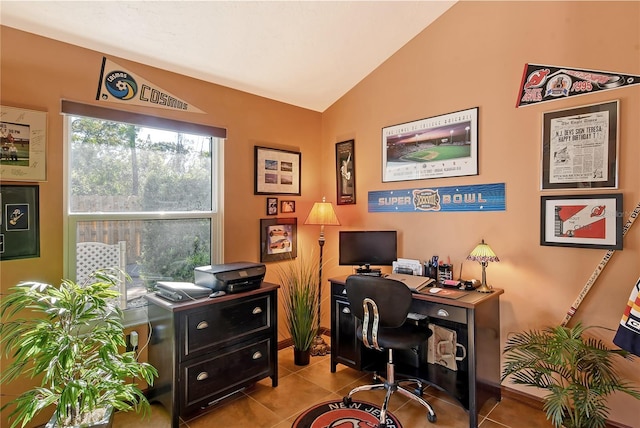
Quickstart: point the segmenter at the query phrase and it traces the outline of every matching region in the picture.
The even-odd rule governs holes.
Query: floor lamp
[[[326,355],[330,348],[325,342],[320,333],[321,311],[322,268],[323,264],[323,249],[325,241],[324,230],[325,225],[333,226],[340,224],[331,203],[326,201],[324,196],[321,202],[315,202],[307,218],[304,223],[306,225],[320,225],[320,234],[318,242],[320,250],[319,255],[319,270],[318,293],[317,322],[317,334],[312,344],[310,352],[311,356],[321,356]]]

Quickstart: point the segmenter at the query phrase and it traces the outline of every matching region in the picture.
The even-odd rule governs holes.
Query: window
[[[100,243],[94,247],[108,247],[124,253],[124,269],[130,278],[123,289],[122,306],[129,309],[147,305],[143,295],[152,290],[158,280],[193,282],[193,267],[222,262],[221,216],[219,212],[220,184],[221,147],[227,132],[221,129],[67,102],[63,102],[63,111],[66,115],[67,163],[66,173],[67,239],[67,268],[69,277],[75,277],[89,263],[97,262],[96,268],[113,266],[100,266],[102,257],[87,253],[86,243]]]

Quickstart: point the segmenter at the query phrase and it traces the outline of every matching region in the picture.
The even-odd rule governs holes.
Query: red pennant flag
[[[520,91],[515,108],[569,97],[625,87],[640,83],[640,76],[608,72],[533,64],[525,64],[522,81],[520,87]]]

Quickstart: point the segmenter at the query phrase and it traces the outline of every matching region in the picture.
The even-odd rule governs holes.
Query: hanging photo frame
[[[39,187],[35,185],[0,185],[0,206],[2,210],[0,222],[0,261],[39,257],[40,253],[39,226]]]
[[[271,262],[276,261],[289,260],[297,257],[297,218],[294,217],[290,218],[278,218],[260,219],[260,240],[261,244],[260,259],[261,262]]]
[[[46,181],[46,135],[47,113],[43,112],[6,106],[0,106],[0,179],[8,181]]]
[[[355,165],[355,140],[341,142],[336,144],[336,166],[337,200],[337,205],[356,204]]]
[[[254,146],[254,171],[255,179],[254,194],[273,195],[279,194],[290,195],[301,195],[301,153],[290,151],[257,146]]]

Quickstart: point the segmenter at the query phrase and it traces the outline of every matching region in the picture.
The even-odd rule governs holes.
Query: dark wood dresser
[[[202,412],[222,399],[243,389],[266,377],[271,377],[273,388],[278,384],[277,361],[277,285],[263,282],[259,289],[220,297],[199,299],[183,302],[173,302],[154,295],[146,296],[150,303],[148,310],[151,333],[149,348],[149,362],[158,370],[159,375],[149,393],[149,401],[158,401],[170,412],[173,428],[178,428],[180,418],[190,417]]]

